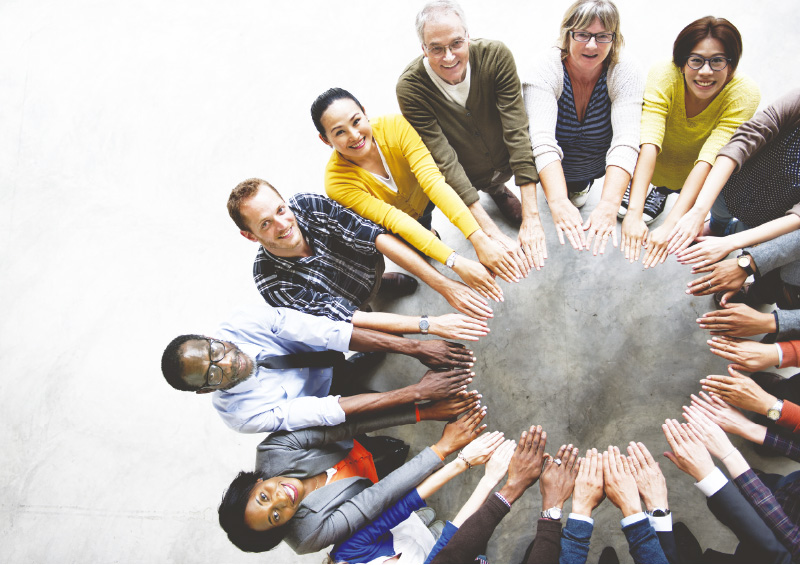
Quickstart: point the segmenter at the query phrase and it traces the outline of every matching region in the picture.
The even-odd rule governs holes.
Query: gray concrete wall
[[[209,398],[175,392],[164,383],[158,366],[164,345],[179,332],[209,332],[236,306],[259,299],[249,276],[255,247],[239,236],[223,208],[229,191],[240,179],[266,177],[285,193],[322,190],[322,171],[330,150],[318,140],[307,110],[313,98],[335,84],[355,92],[372,115],[397,111],[393,83],[405,64],[420,52],[412,22],[421,2],[6,1],[0,3],[0,336],[3,371],[0,482],[0,560],[28,562],[320,562],[322,554],[297,557],[285,546],[266,556],[246,556],[229,544],[216,522],[216,504],[235,472],[252,466],[258,437],[232,433],[214,413]],[[489,426],[514,435],[530,423],[543,423],[555,444],[574,442],[583,448],[643,439],[655,453],[666,448],[658,423],[676,415],[701,376],[725,368],[707,349],[693,318],[712,308],[710,300],[686,298],[681,289],[692,276],[672,259],[652,272],[625,263],[618,250],[599,258],[558,246],[544,200],[540,198],[550,256],[544,270],[515,286],[504,284],[506,303],[496,307],[491,334],[474,347],[479,357],[476,382],[490,408]],[[762,89],[762,106],[797,84],[797,64],[791,47],[799,21],[793,2],[681,0],[662,4],[619,0],[628,49],[646,66],[670,55],[673,38],[686,23],[709,13],[730,18],[743,33],[745,48],[740,71],[753,77]],[[513,50],[522,70],[553,40],[566,2],[464,1],[472,36],[503,39]],[[704,545],[731,550],[733,537],[719,529],[689,479],[665,463],[674,514],[695,528]],[[488,555],[495,561],[520,560],[540,503],[536,492],[526,495],[497,531]],[[598,512],[592,556],[611,543],[627,558],[616,509],[606,502]],[[443,490],[434,503],[444,517],[452,517],[480,475],[474,470]],[[392,358],[374,382],[390,388],[418,379],[423,368],[410,360]],[[440,314],[450,310],[441,298],[424,288],[416,297],[390,306],[400,312]],[[418,450],[438,436],[439,425],[396,431]],[[470,255],[460,235],[438,215],[434,221],[449,243]],[[787,465],[752,459],[761,468],[788,469]]]

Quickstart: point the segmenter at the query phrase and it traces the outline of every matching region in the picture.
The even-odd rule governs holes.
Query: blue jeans
[[[709,228],[713,236],[725,236],[744,231],[752,228],[743,222],[733,217],[731,213],[728,209],[724,199],[722,191],[715,201],[711,209],[711,218],[709,224]]]

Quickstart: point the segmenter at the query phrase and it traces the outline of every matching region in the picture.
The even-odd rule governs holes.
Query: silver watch
[[[455,261],[458,256],[456,252],[454,251],[447,259],[445,264],[448,268],[452,269],[454,266]]]
[[[562,516],[562,509],[557,507],[552,507],[541,512],[541,518],[560,521]]]
[[[767,412],[767,418],[772,421],[776,421],[780,419],[782,412],[784,401],[779,399]]]
[[[421,333],[424,334],[428,334],[429,326],[430,328],[430,323],[427,315],[423,315],[420,320],[419,323],[419,328]]]

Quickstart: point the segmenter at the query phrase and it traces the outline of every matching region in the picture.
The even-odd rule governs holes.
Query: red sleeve
[[[777,423],[781,426],[790,429],[794,433],[800,433],[800,406],[794,403],[785,400],[781,412],[781,416]]]
[[[798,362],[798,356],[800,356],[800,340],[792,340],[794,341],[783,342],[779,342],[779,346],[781,347],[783,358],[780,368],[800,366]]]

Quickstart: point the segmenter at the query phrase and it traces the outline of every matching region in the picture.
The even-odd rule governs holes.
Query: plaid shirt
[[[788,432],[784,430],[770,427],[767,432],[764,441],[763,446],[794,460],[800,463],[800,442],[795,434]]]
[[[800,556],[800,530],[786,513],[770,490],[763,483],[751,468],[733,480],[742,493],[773,532],[778,540],[791,552],[794,560],[798,560]],[[796,481],[778,490],[782,490],[795,484]]]
[[[386,232],[383,228],[321,195],[303,192],[291,198],[288,203],[306,240],[314,251],[312,257],[288,258],[277,257],[261,246],[254,262],[253,275],[258,291],[269,305],[278,307],[285,306],[310,314],[324,316],[336,321],[351,321],[353,313],[371,293],[376,281],[376,267],[383,257],[374,244],[377,236]]]

